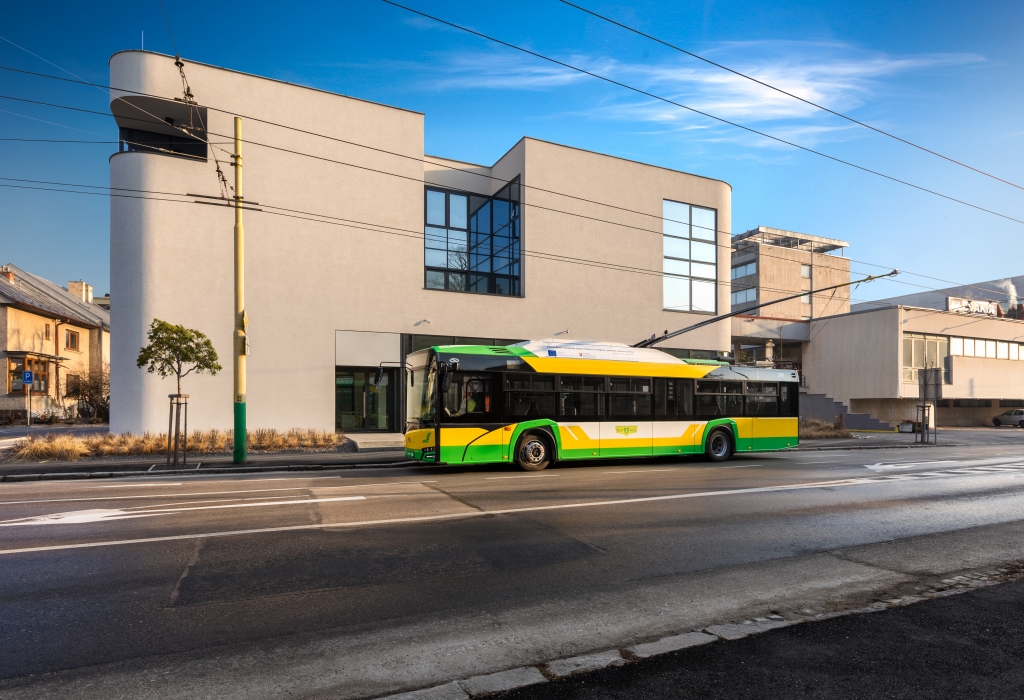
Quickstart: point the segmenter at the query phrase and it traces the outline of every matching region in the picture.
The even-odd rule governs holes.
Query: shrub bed
[[[142,455],[167,455],[167,434],[145,433],[141,435],[127,434],[112,434],[81,436],[66,434],[53,434],[39,437],[29,436],[15,443],[12,457],[13,461],[75,461],[85,458]],[[273,452],[289,450],[322,451],[337,447],[343,439],[338,433],[308,429],[293,429],[286,431],[271,429],[259,429],[247,432],[247,449],[256,452]],[[187,444],[189,454],[207,454],[230,453],[233,443],[233,431],[194,431],[189,434]]]

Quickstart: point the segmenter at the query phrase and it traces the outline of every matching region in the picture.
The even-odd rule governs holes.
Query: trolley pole
[[[243,463],[247,462],[246,429],[246,357],[248,350],[247,331],[248,319],[245,311],[244,294],[244,254],[243,199],[241,119],[235,116],[234,123],[234,137],[235,153],[233,159],[235,175],[234,274],[234,299],[233,366],[234,374],[233,433],[233,463]]]

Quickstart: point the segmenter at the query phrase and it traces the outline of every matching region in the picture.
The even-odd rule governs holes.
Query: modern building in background
[[[751,314],[798,320],[846,313],[850,308],[849,290],[816,294],[814,290],[846,282],[850,277],[849,260],[841,256],[849,242],[760,226],[732,237],[731,278],[732,282],[731,305],[734,312],[759,303],[769,302],[806,291],[802,297],[777,304],[763,310],[755,310]]]
[[[750,316],[769,320],[769,326],[773,328],[782,320],[806,320],[845,313],[850,310],[850,290],[842,289],[818,293],[813,290],[848,282],[850,278],[849,260],[842,255],[849,244],[845,241],[761,226],[732,237],[731,291],[731,310],[736,311],[802,293],[801,297],[750,311]],[[744,362],[772,359],[796,366],[800,364],[805,334],[797,331],[799,325],[771,339],[770,346],[757,326],[752,326],[753,320],[748,318],[741,324],[733,323],[733,344],[736,360]]]
[[[154,318],[197,329],[210,337],[226,369],[216,376],[188,376],[190,427],[228,429],[232,424],[232,329],[233,213],[217,175],[218,164],[233,182],[229,165],[234,116],[242,117],[245,195],[246,310],[249,322],[248,417],[249,427],[402,431],[403,360],[408,353],[434,343],[503,343],[554,336],[631,343],[686,326],[730,308],[730,185],[717,180],[524,137],[491,165],[473,164],[425,154],[423,114],[203,64],[187,63],[184,69],[200,107],[186,104],[173,56],[129,50],[111,57],[111,110],[120,129],[122,147],[110,159],[111,186],[164,193],[158,198],[111,198],[112,343],[111,356],[112,431],[165,431],[171,382],[138,369],[135,359]],[[722,322],[664,344],[679,356],[715,357],[730,352],[729,322]],[[387,370],[380,385],[370,382],[381,363]]]
[[[1016,292],[1024,277],[1009,278],[850,305],[849,290],[814,294],[813,290],[850,280],[849,259],[831,254],[848,246],[842,241],[760,227],[733,238],[733,309],[808,290],[807,299],[780,303],[732,318],[732,338],[737,359],[800,369],[802,382],[801,415],[832,421],[840,413],[850,428],[889,429],[917,417],[917,406],[922,404],[920,378],[922,369],[940,369],[942,398],[934,404],[934,421],[939,425],[990,425],[992,417],[1010,408],[1024,407],[1024,319],[1024,311]]]
[[[66,289],[10,264],[0,267],[0,362],[5,368],[3,393],[0,397],[0,419],[24,419],[30,411],[34,417],[74,417],[76,410],[77,386],[89,373],[103,373],[110,356],[110,315],[108,310],[94,303],[91,286],[81,281],[70,281]],[[32,384],[23,382],[26,370],[32,372]]]

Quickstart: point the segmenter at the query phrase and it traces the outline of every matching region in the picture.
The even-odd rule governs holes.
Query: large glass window
[[[757,301],[757,288],[748,288],[746,289],[738,290],[731,293],[731,304],[734,306]]]
[[[694,311],[715,313],[717,309],[717,211],[669,200],[663,200],[663,308],[675,311]]]
[[[755,261],[742,265],[731,267],[731,277],[733,280],[751,275],[756,274],[757,270],[757,263]]]
[[[903,382],[917,383],[919,376],[918,370],[928,368],[943,368],[943,383],[948,384],[952,383],[951,372],[951,365],[949,349],[949,338],[942,336],[934,336],[903,333]]]
[[[425,288],[509,296],[521,296],[521,230],[518,180],[514,180],[492,197],[486,197],[431,188],[426,189],[425,242]]]

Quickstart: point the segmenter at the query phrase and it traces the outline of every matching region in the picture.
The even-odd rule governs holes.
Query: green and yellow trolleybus
[[[700,454],[718,462],[737,453],[784,449],[798,444],[798,376],[795,371],[753,367],[738,367],[712,360],[680,359],[660,350],[610,343],[545,340],[506,346],[437,346],[408,355],[406,457],[425,462],[448,465],[513,462],[526,471],[542,470],[556,461]]]

